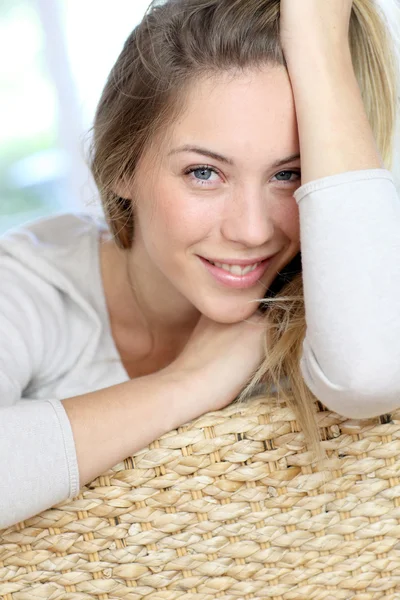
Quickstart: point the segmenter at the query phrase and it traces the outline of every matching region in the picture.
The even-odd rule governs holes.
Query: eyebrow
[[[207,149],[201,147],[195,146],[186,145],[181,147],[174,149],[168,154],[171,155],[183,152],[190,152],[195,153],[212,158],[226,164],[234,165],[234,161],[231,159]],[[298,153],[278,160],[274,162],[271,166],[271,168],[278,168],[289,163],[294,161],[300,159],[300,154]]]

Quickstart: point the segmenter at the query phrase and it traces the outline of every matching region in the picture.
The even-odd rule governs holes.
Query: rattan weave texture
[[[370,420],[349,420],[318,405],[316,414],[328,456],[324,473],[316,471],[293,413],[284,403],[277,407],[270,399],[254,398],[245,405],[232,404],[221,411],[209,413],[164,436],[81,489],[80,495],[24,522],[0,532],[0,597],[4,600],[212,600],[219,598],[226,600],[272,599],[277,600],[400,600],[400,411]]]

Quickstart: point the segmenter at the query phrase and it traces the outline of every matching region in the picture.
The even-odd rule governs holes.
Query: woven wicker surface
[[[286,600],[363,600],[400,599],[400,411],[371,420],[350,420],[319,407],[317,417],[328,456],[324,475],[313,466],[293,412],[284,405],[277,407],[269,400],[256,398],[244,406],[233,404],[221,411],[210,413],[175,431],[169,433],[84,487],[78,497],[0,533],[0,597],[5,600],[96,600],[130,599],[164,600],[263,599]]]

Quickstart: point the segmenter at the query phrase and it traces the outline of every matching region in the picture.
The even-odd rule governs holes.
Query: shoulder
[[[33,251],[37,258],[42,257],[51,260],[62,254],[74,253],[76,249],[76,243],[95,235],[106,226],[103,219],[83,213],[60,213],[55,215],[40,218],[13,228],[9,230],[0,237],[0,252],[9,252],[23,256],[24,252]]]
[[[51,286],[68,294],[76,295],[79,289],[84,296],[89,283],[88,279],[96,279],[99,275],[97,265],[98,242],[101,231],[107,229],[103,219],[82,213],[62,213],[32,221],[10,230],[0,237],[0,263],[4,265],[7,258],[9,265],[11,260],[15,270],[22,270],[31,274],[35,278],[37,283],[41,281],[44,287]]]
[[[0,365],[5,361],[7,376],[19,397],[23,389],[34,382],[38,385],[58,375],[84,354],[87,345],[102,327],[101,307],[99,275],[96,265],[99,235],[105,224],[87,215],[62,214],[32,222],[10,230],[0,237],[0,279],[2,283],[0,290]]]

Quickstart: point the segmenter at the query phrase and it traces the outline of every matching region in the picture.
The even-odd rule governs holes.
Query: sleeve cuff
[[[70,484],[69,489],[69,498],[74,498],[79,492],[80,487],[78,463],[77,458],[74,438],[70,422],[64,407],[59,399],[47,400],[52,406],[54,410],[62,432],[64,448]]]
[[[395,185],[394,177],[390,171],[386,169],[369,169],[363,170],[351,171],[337,174],[317,179],[299,187],[294,193],[294,196],[298,204],[310,193],[320,190],[355,182],[372,179],[381,179],[390,180]]]

